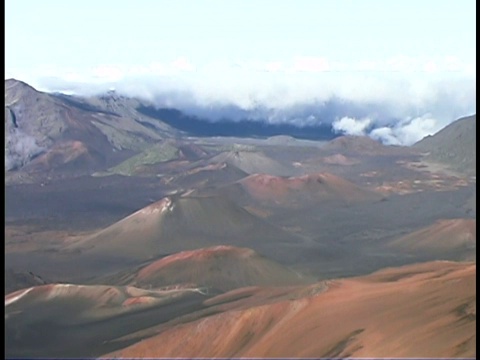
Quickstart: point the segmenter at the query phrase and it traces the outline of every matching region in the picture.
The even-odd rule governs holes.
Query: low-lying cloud
[[[369,118],[358,119],[346,117],[336,120],[332,123],[332,128],[335,133],[339,133],[347,135],[364,136],[366,135],[387,145],[411,145],[417,142],[426,136],[431,135],[441,129],[442,125],[429,114],[423,116],[414,118],[407,118],[398,120],[384,126],[372,124],[372,122]]]
[[[428,135],[432,135],[441,129],[441,125],[433,118],[427,114],[423,116],[411,119],[406,119],[395,124],[390,127],[379,127],[372,130],[369,134],[369,136],[380,141],[385,144],[390,145],[411,145]]]
[[[474,69],[449,68],[444,71],[438,71],[438,63],[427,62],[413,71],[411,63],[407,68],[397,61],[390,64],[396,69],[384,68],[372,63],[360,64],[358,68],[344,68],[325,59],[298,59],[289,67],[280,62],[237,64],[213,63],[203,67],[194,66],[185,58],[175,60],[169,67],[157,65],[134,71],[117,67],[96,69],[96,76],[79,81],[80,75],[67,79],[60,77],[41,77],[33,85],[42,90],[69,92],[84,95],[94,95],[114,88],[120,94],[142,98],[152,103],[159,108],[176,108],[189,115],[193,115],[211,122],[225,120],[238,122],[246,119],[273,124],[291,124],[299,127],[331,124],[333,132],[340,134],[367,135],[388,144],[409,145],[438,130],[460,117],[476,113],[476,86]]]
[[[337,120],[332,123],[332,129],[337,133],[342,133],[348,135],[353,135],[357,136],[366,135],[365,131],[366,131],[367,127],[371,124],[371,120],[367,118],[358,120],[350,117],[344,117],[338,120]]]

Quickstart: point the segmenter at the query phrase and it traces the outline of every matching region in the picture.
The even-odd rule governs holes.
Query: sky
[[[248,111],[260,121],[291,122],[300,125],[330,121],[335,131],[348,134],[369,135],[386,143],[409,144],[439,129],[459,117],[476,113],[476,0],[294,0],[174,0],[95,0],[74,1],[46,0],[5,0],[5,78],[16,78],[44,91],[59,91],[82,95],[98,93],[114,88],[119,92],[153,101],[159,106],[173,106],[194,113],[201,113],[211,120],[227,116],[238,122],[238,110]],[[331,99],[368,107],[370,111],[360,113],[339,111],[334,116],[324,117],[325,108]]]

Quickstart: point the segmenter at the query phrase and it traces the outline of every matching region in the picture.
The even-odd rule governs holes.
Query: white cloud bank
[[[342,119],[336,120],[332,123],[332,127],[335,133],[342,133],[348,135],[356,135],[354,136],[366,135],[365,131],[370,124],[371,124],[371,120],[367,118],[368,119],[362,119],[358,120],[353,118],[347,117],[343,117]]]
[[[438,121],[427,114],[423,116],[411,119],[405,119],[397,123],[390,127],[380,127],[372,130],[369,134],[369,136],[380,141],[385,144],[390,145],[411,145],[428,135],[432,135],[442,128]]]
[[[440,123],[429,114],[414,118],[405,118],[387,126],[376,126],[369,118],[358,119],[347,117],[335,120],[332,124],[332,128],[335,133],[339,133],[347,135],[364,136],[366,135],[387,145],[412,145],[428,135],[432,135],[441,129]]]
[[[351,63],[319,57],[294,57],[289,61],[232,61],[225,59],[196,64],[186,57],[181,56],[169,62],[153,62],[141,65],[107,64],[84,70],[45,68],[27,74],[23,71],[24,78],[19,78],[44,91],[59,91],[87,95],[104,92],[113,87],[120,93],[153,101],[158,107],[175,107],[188,113],[204,117],[211,121],[223,118],[239,121],[246,117],[272,123],[290,123],[300,126],[331,123],[334,132],[358,135],[365,134],[388,144],[409,145],[438,130],[460,117],[476,112],[476,72],[475,65],[452,56],[438,59],[399,57],[383,60],[368,60]]]

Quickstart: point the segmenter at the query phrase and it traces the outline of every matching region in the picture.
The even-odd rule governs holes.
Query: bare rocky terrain
[[[179,130],[144,111],[146,103],[114,94],[85,98],[39,92],[24,83],[6,79],[5,129],[6,133],[5,204],[5,309],[6,353],[7,358],[64,357],[475,357],[476,197],[475,140],[472,136],[476,116],[463,119],[411,147],[387,146],[366,137],[343,136],[327,141],[304,140],[283,136],[267,138],[198,137]],[[445,149],[453,158],[438,157],[432,149]]]

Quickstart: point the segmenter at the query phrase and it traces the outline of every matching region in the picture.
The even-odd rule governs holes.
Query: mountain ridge
[[[433,135],[426,137],[413,145],[413,148],[425,153],[425,160],[435,162],[441,163],[456,171],[470,175],[476,175],[476,114],[463,117],[451,123]]]

